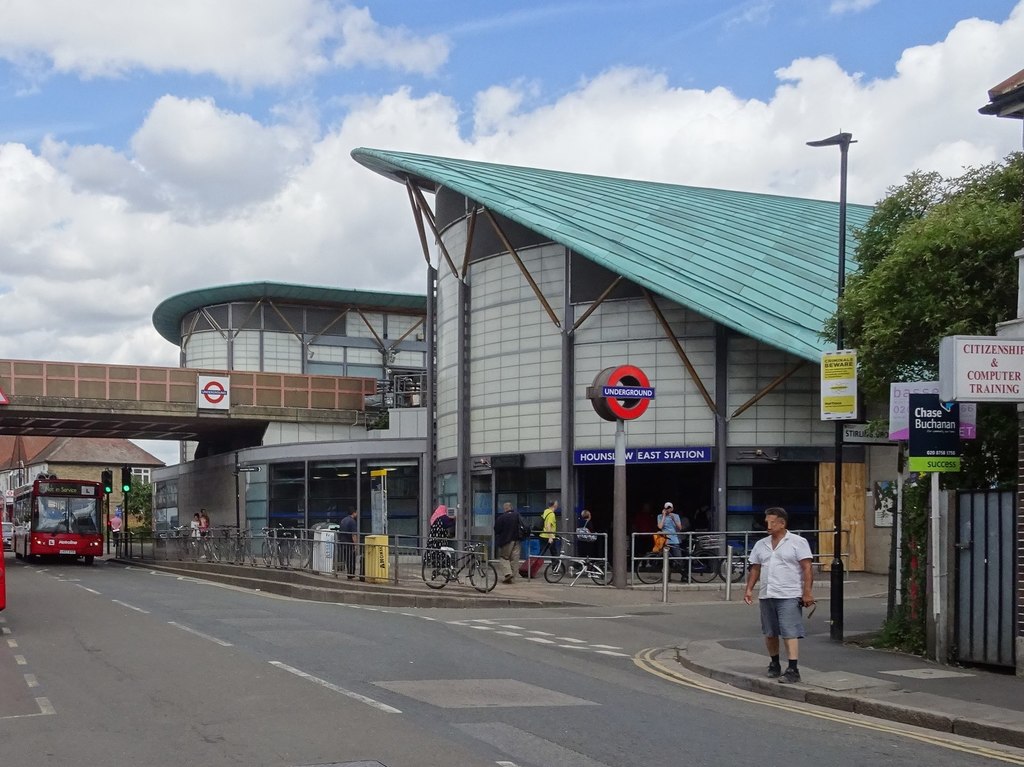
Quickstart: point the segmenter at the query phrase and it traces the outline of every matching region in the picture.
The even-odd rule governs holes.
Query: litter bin
[[[384,535],[368,535],[364,537],[365,545],[365,578],[367,582],[378,583],[386,583],[389,579],[388,537]]]
[[[314,531],[313,564],[313,570],[321,574],[333,575],[335,564],[337,533],[332,529],[319,529]]]

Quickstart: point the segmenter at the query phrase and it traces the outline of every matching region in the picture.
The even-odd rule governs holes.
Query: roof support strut
[[[474,203],[468,226],[467,239],[461,273],[463,281],[467,277],[470,257],[474,239],[475,228],[479,209]]]
[[[410,180],[406,178],[406,188],[408,196],[413,212],[423,254],[428,266],[431,265],[429,247],[426,238],[422,212],[418,206],[413,193],[413,186]]]
[[[731,414],[730,419],[737,417],[764,397],[780,385],[805,365],[807,364],[807,360],[800,360],[789,370],[779,375]]]
[[[513,258],[541,304],[556,327],[561,328],[561,323],[554,311],[530,273],[526,268],[516,250],[498,223],[494,216],[488,208],[484,208],[484,212],[504,246]]]
[[[619,275],[580,317],[571,328],[570,332],[575,332],[582,324],[607,298],[625,277]]]
[[[422,226],[422,214],[426,212],[426,221],[434,235],[439,248],[450,268],[452,273],[456,278],[461,280],[459,272],[446,247],[442,237],[437,227],[433,216],[419,188],[407,181],[408,186],[416,200],[417,204],[417,209],[420,214],[419,225]]]
[[[648,289],[644,289],[644,296],[662,327],[666,336],[680,358],[697,387],[709,409],[713,414],[717,415],[718,411],[715,403],[688,357],[685,351],[672,331],[670,325]]]

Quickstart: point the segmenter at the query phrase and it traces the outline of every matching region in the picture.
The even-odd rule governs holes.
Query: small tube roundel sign
[[[636,419],[647,410],[651,400],[655,398],[655,390],[650,384],[650,380],[640,368],[632,365],[622,365],[617,367],[604,369],[595,377],[593,386],[588,388],[587,395],[591,400],[595,410],[600,417],[610,421]]]

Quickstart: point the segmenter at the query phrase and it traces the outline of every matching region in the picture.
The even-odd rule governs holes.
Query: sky
[[[978,115],[990,88],[1024,67],[1024,0],[595,0],[591,2],[438,0],[349,3],[338,0],[4,0],[0,5],[0,358],[175,366],[178,350],[152,329],[155,305],[178,293],[214,285],[265,280],[383,291],[422,292],[425,280],[420,246],[404,189],[352,161],[352,149],[370,147],[629,178],[825,199],[838,198],[838,150],[807,148],[806,141],[850,131],[849,200],[871,205],[916,169],[958,176],[964,168],[1000,160],[1021,147],[1021,122]],[[153,452],[166,460],[175,451],[169,446]]]

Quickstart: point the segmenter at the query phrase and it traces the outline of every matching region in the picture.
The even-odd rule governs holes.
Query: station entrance
[[[628,533],[639,532],[652,532],[657,529],[657,517],[666,501],[671,501],[677,514],[688,517],[694,529],[706,529],[714,524],[715,463],[626,465],[626,505]],[[579,509],[587,508],[591,511],[595,529],[600,532],[611,532],[613,519],[614,485],[614,466],[606,465],[577,467],[577,496]]]

